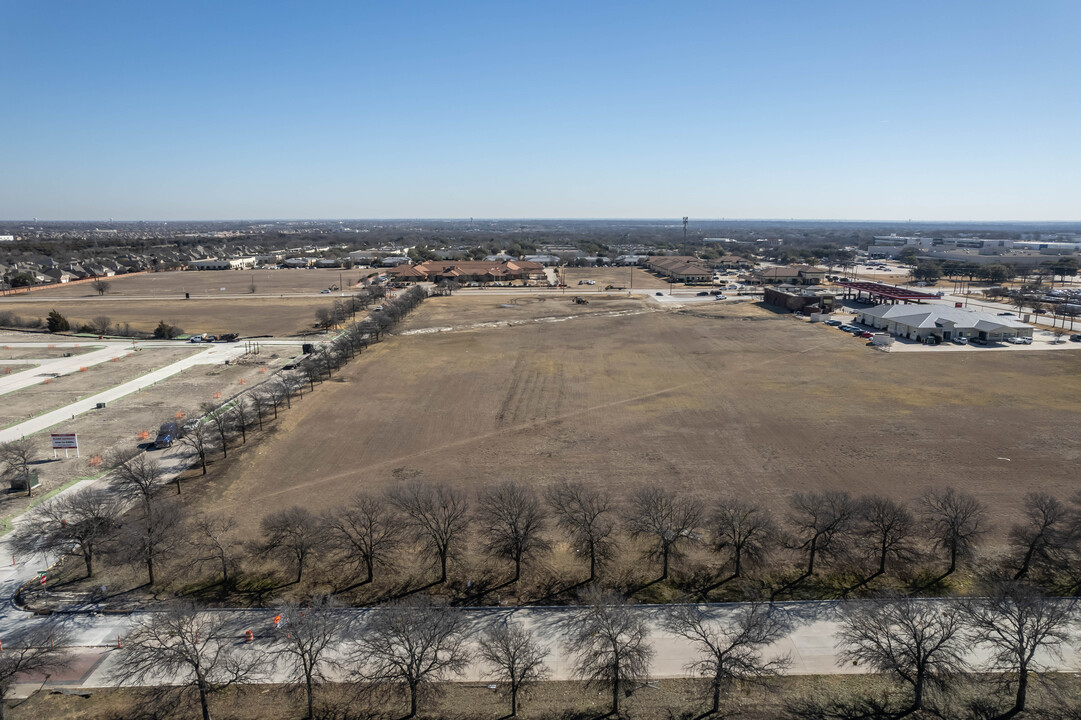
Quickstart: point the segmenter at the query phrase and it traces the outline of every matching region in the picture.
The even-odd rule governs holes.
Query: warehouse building
[[[1011,317],[991,313],[938,305],[918,305],[884,304],[856,312],[858,322],[887,332],[898,337],[925,342],[932,338],[939,342],[951,341],[959,338],[974,339],[987,342],[1000,342],[1010,337],[1032,337],[1034,328]]]

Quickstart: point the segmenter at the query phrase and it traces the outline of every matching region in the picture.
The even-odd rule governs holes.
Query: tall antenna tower
[[[688,216],[682,216],[683,232],[683,253],[686,257],[687,253],[687,234]]]

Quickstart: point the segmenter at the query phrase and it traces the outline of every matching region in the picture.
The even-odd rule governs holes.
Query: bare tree
[[[921,513],[925,531],[932,541],[935,550],[946,552],[949,567],[935,582],[943,580],[955,571],[960,560],[966,559],[972,555],[986,530],[986,513],[982,504],[972,496],[959,492],[952,487],[948,487],[943,490],[929,490],[920,499]]]
[[[856,504],[848,493],[839,491],[827,491],[819,493],[798,493],[791,498],[791,510],[788,521],[792,535],[788,542],[789,546],[805,554],[806,560],[802,574],[772,593],[774,598],[782,592],[797,585],[814,574],[819,559],[836,557],[845,550],[851,535],[855,518]]]
[[[330,533],[330,540],[348,560],[364,568],[366,572],[365,584],[373,582],[375,566],[384,564],[400,546],[402,538],[401,520],[384,499],[359,492],[347,504],[328,513],[325,523]]]
[[[19,439],[10,441],[0,444],[0,461],[5,464],[5,473],[10,479],[14,479],[11,486],[15,489],[25,489],[28,497],[32,496],[33,484],[30,467],[36,457],[36,446],[33,440],[27,436]]]
[[[100,315],[92,318],[89,324],[94,334],[101,335],[107,335],[112,326],[111,317]]]
[[[337,316],[336,307],[331,307],[322,307],[317,309],[315,313],[316,326],[325,332],[327,332],[337,324]]]
[[[111,469],[111,484],[127,499],[138,502],[148,513],[164,474],[162,468],[151,456],[144,452],[137,452],[133,454],[124,453],[111,455],[107,460],[107,464]]]
[[[209,564],[221,572],[223,590],[230,586],[230,572],[235,567],[237,554],[239,554],[240,544],[235,532],[237,524],[233,517],[222,514],[201,514],[192,519],[190,536],[195,554],[195,562],[200,565]]]
[[[470,657],[466,647],[468,624],[460,611],[418,599],[398,605],[371,609],[359,634],[359,646],[354,659],[361,667],[360,676],[368,682],[386,683],[404,688],[408,694],[410,707],[408,718],[416,716],[420,694],[432,683],[444,680],[451,675],[460,674],[468,665]]]
[[[111,289],[111,283],[101,278],[97,278],[91,283],[91,287],[101,296],[102,296]]]
[[[62,494],[32,509],[26,522],[16,530],[11,541],[14,553],[22,555],[53,553],[78,555],[84,560],[87,577],[93,577],[94,561],[101,544],[117,529],[120,513],[119,506],[109,493],[99,489],[83,489]]]
[[[215,448],[215,438],[210,427],[201,420],[196,420],[186,431],[180,439],[181,443],[190,449],[200,462],[203,476],[207,474],[207,457]],[[177,492],[180,495],[180,482],[178,473],[176,482]]]
[[[678,496],[664,489],[656,487],[646,487],[635,492],[631,499],[626,518],[627,528],[633,538],[646,538],[649,542],[648,557],[653,560],[660,559],[662,567],[661,581],[668,579],[670,558],[679,557],[683,546],[687,541],[692,541],[701,519],[700,504],[693,498]]]
[[[546,518],[537,495],[534,491],[512,482],[511,481],[479,492],[477,516],[479,532],[486,552],[494,556],[512,561],[514,565],[514,575],[511,582],[519,581],[523,561],[550,550],[550,545],[543,536],[546,526]]]
[[[0,720],[6,718],[6,703],[11,683],[17,677],[24,677],[30,675],[44,675],[47,679],[51,672],[66,668],[70,663],[71,657],[65,646],[70,642],[69,633],[60,623],[32,624],[24,621],[11,631],[5,634],[3,652],[0,652]]]
[[[413,482],[393,489],[388,495],[391,504],[404,515],[406,528],[416,542],[437,555],[440,568],[439,583],[446,583],[448,561],[456,553],[458,544],[468,528],[468,505],[462,493],[446,485],[425,484]]]
[[[215,694],[229,687],[257,682],[261,677],[260,670],[265,661],[265,654],[250,645],[239,647],[228,613],[207,612],[191,603],[177,601],[164,611],[148,613],[140,617],[116,654],[111,675],[122,685],[160,685],[162,678],[167,678],[183,693],[197,694],[204,720],[211,720],[210,701]]]
[[[293,385],[281,376],[267,386],[272,400],[274,412],[274,418],[277,419],[277,411],[279,406],[284,402],[287,408],[291,408],[291,398],[293,391]]]
[[[280,633],[272,653],[284,660],[286,668],[292,681],[303,687],[307,701],[307,720],[314,718],[314,700],[316,687],[327,681],[326,670],[341,666],[330,654],[340,646],[349,625],[348,615],[340,611],[329,596],[315,596],[304,605],[288,604],[279,609],[281,620],[279,627]]]
[[[146,568],[149,586],[153,587],[156,582],[156,569],[160,567],[161,560],[179,544],[183,512],[181,506],[171,500],[162,500],[141,506],[127,517],[127,522],[121,526],[120,545],[120,553],[125,561],[141,565]]]
[[[608,690],[611,694],[610,714],[618,716],[620,712],[620,698],[623,693],[633,691],[635,684],[646,680],[654,652],[648,642],[648,626],[642,614],[627,605],[625,600],[620,596],[593,594],[589,606],[571,614],[562,623],[567,653],[574,657],[574,672],[590,685]]]
[[[1011,718],[1025,711],[1030,673],[1044,670],[1043,664],[1037,661],[1037,653],[1042,652],[1061,658],[1061,646],[1069,641],[1077,603],[1073,598],[1047,598],[1031,586],[1015,581],[999,581],[991,584],[982,597],[968,598],[962,601],[962,611],[971,641],[990,650],[988,671],[1004,674],[1007,682],[1015,681],[1014,705],[998,718]]]
[[[688,605],[672,605],[663,623],[669,631],[690,641],[698,656],[687,665],[688,670],[709,680],[712,697],[711,714],[720,713],[721,698],[729,692],[734,684],[750,681],[758,681],[775,676],[790,664],[789,656],[767,659],[763,655],[763,650],[786,636],[790,626],[772,606],[762,603],[750,603],[740,607],[730,619],[720,622],[716,612],[702,606]]]
[[[263,423],[268,411],[272,408],[276,416],[278,404],[274,392],[270,384],[266,384],[255,389],[250,393],[252,401],[250,407],[260,431],[264,429]]]
[[[1066,551],[1074,539],[1067,507],[1057,499],[1044,493],[1028,493],[1024,499],[1023,521],[1012,525],[1009,534],[1009,542],[1016,558],[1014,581],[1026,577],[1032,568],[1053,568],[1066,561]]]
[[[313,552],[322,547],[325,539],[325,532],[315,516],[305,508],[295,506],[264,516],[261,524],[263,539],[261,550],[265,556],[281,550],[290,560],[296,571],[295,583],[300,583],[305,569]]]
[[[610,496],[606,492],[587,488],[579,483],[572,484],[564,481],[549,488],[546,498],[552,510],[558,527],[570,536],[571,546],[577,553],[586,555],[589,559],[589,576],[586,582],[592,582],[596,577],[598,564],[609,557],[613,546],[611,539],[614,527],[614,515]]]
[[[851,602],[844,606],[838,638],[841,660],[867,666],[874,671],[889,676],[910,688],[912,694],[910,703],[900,714],[910,714],[924,709],[927,690],[945,688],[948,682],[965,668],[963,657],[967,648],[960,614],[954,606],[912,598],[888,597],[873,601]]]
[[[868,496],[860,499],[854,534],[860,549],[873,560],[875,569],[848,592],[864,586],[886,573],[890,562],[904,562],[912,560],[916,554],[914,545],[917,528],[915,518],[905,506],[887,498],[879,496]]]
[[[735,498],[727,498],[720,503],[709,518],[709,526],[712,532],[715,551],[728,554],[732,569],[730,575],[712,586],[716,587],[730,580],[740,578],[747,565],[758,566],[767,559],[772,544],[777,536],[777,528],[769,511],[760,505]]]
[[[216,441],[223,453],[223,459],[228,457],[228,442],[234,435],[234,430],[230,413],[226,408],[209,403],[204,403],[200,409],[204,415],[203,422],[217,437]]]
[[[527,690],[531,685],[548,677],[549,671],[544,661],[549,654],[521,624],[508,619],[497,623],[484,633],[479,644],[479,657],[494,669],[495,680],[504,687],[511,702],[510,717],[517,716],[519,695]]]
[[[246,432],[255,424],[257,412],[256,408],[259,404],[259,398],[251,398],[247,395],[240,395],[228,409],[228,423],[234,429],[240,431],[242,438],[242,444],[246,444]],[[258,415],[261,426],[261,411]]]

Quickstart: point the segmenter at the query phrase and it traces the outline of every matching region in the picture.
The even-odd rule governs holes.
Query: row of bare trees
[[[113,674],[122,683],[142,685],[166,675],[180,682],[178,687],[198,699],[204,720],[210,718],[210,697],[228,686],[261,682],[289,682],[304,693],[308,718],[315,717],[318,687],[332,680],[356,684],[358,692],[398,691],[408,705],[408,717],[414,717],[434,684],[455,678],[476,662],[507,696],[510,717],[517,715],[521,698],[537,683],[551,676],[547,661],[551,645],[559,644],[572,659],[574,674],[589,685],[609,693],[612,714],[620,714],[621,700],[649,679],[653,651],[649,638],[655,618],[615,596],[593,594],[585,606],[546,621],[524,623],[505,613],[478,616],[418,598],[358,614],[342,610],[325,596],[314,597],[307,603],[281,606],[276,629],[250,646],[237,643],[243,629],[226,613],[205,610],[188,603],[175,604],[165,612],[149,614],[125,637]],[[658,626],[684,638],[693,650],[686,669],[706,679],[713,709],[719,712],[723,696],[743,682],[769,678],[788,665],[784,657],[768,657],[763,651],[786,635],[789,625],[782,612],[757,602],[728,613],[701,606],[675,606],[660,617]]]
[[[930,600],[895,596],[844,604],[837,641],[841,661],[863,666],[892,680],[905,693],[868,693],[865,697],[791,702],[789,708],[796,717],[855,717],[896,718],[909,716],[1011,718],[1028,711],[1032,675],[1048,668],[1048,660],[1062,660],[1062,649],[1075,632],[1076,606],[1074,599],[1047,598],[1031,585],[1020,581],[995,579],[978,587],[978,596],[954,600]],[[952,691],[975,675],[992,680],[992,684],[968,700],[959,702]],[[1061,706],[1060,698],[1051,701]]]
[[[886,575],[907,576],[918,569],[930,577],[922,587],[935,586],[974,558],[989,530],[986,508],[974,497],[951,488],[928,490],[913,507],[881,496],[854,497],[845,492],[800,493],[791,498],[789,511],[779,519],[764,506],[740,499],[722,499],[711,508],[697,498],[656,487],[644,487],[619,504],[603,489],[565,481],[551,486],[542,494],[523,484],[509,482],[481,489],[472,505],[465,493],[446,484],[409,482],[377,495],[362,493],[320,518],[299,507],[273,513],[262,521],[266,550],[281,552],[301,581],[305,566],[321,549],[338,568],[350,565],[363,572],[363,582],[371,583],[378,568],[393,568],[404,548],[430,559],[438,570],[437,584],[447,582],[449,562],[461,556],[469,545],[513,568],[507,584],[519,582],[524,567],[552,551],[553,529],[588,566],[582,585],[596,581],[600,567],[612,559],[622,537],[634,538],[647,558],[659,566],[658,582],[669,578],[671,565],[696,544],[712,551],[718,560],[711,583],[698,589],[701,596],[729,582],[772,571],[772,599],[795,592],[801,584],[825,569],[853,579],[839,592],[872,591],[876,581]],[[1077,564],[1081,551],[1081,507],[1076,500],[1068,505],[1044,493],[1025,495],[1023,512],[1008,530],[1008,548],[995,565],[1013,579],[1046,580]]]
[[[474,498],[447,484],[411,481],[379,494],[361,493],[320,515],[298,506],[276,511],[262,518],[260,540],[245,545],[236,538],[235,523],[223,514],[186,518],[183,508],[164,490],[160,467],[144,453],[114,462],[113,485],[120,493],[94,489],[67,493],[32,510],[33,519],[13,535],[16,553],[69,552],[81,557],[91,577],[97,552],[109,543],[123,549],[121,559],[145,567],[148,584],[154,585],[160,560],[183,550],[220,576],[224,592],[245,558],[264,560],[292,575],[292,584],[303,583],[307,569],[318,562],[355,582],[335,586],[337,591],[372,583],[378,574],[414,565],[407,556],[433,565],[437,574],[430,585],[447,584],[450,565],[470,550],[507,564],[505,587],[520,582],[524,571],[550,553],[556,540],[567,544],[586,566],[573,589],[593,583],[628,538],[658,570],[655,583],[669,579],[672,567],[697,544],[713,560],[708,576],[694,585],[677,577],[685,590],[702,598],[726,584],[756,579],[773,599],[798,596],[802,583],[825,572],[843,581],[823,591],[844,596],[902,586],[901,579],[923,578],[911,590],[926,590],[973,561],[989,529],[986,510],[976,498],[951,488],[926,491],[913,507],[879,496],[854,497],[839,491],[795,494],[783,518],[763,506],[740,499],[722,499],[710,507],[695,497],[647,486],[618,503],[605,489],[561,481],[541,493],[524,484],[509,482],[482,489]],[[1081,515],[1077,502],[1065,503],[1043,493],[1027,494],[1023,511],[1008,530],[1007,549],[992,565],[1011,579],[1059,587],[1057,579],[1076,564],[1081,553]],[[203,427],[217,427],[214,415]]]
[[[147,684],[167,675],[199,702],[203,717],[209,720],[211,696],[228,686],[261,682],[288,682],[304,693],[308,719],[315,716],[318,689],[327,682],[353,683],[357,692],[396,691],[414,717],[435,683],[451,680],[476,663],[505,693],[515,716],[521,699],[534,684],[551,676],[546,661],[554,645],[563,648],[575,676],[609,696],[609,715],[620,716],[623,698],[649,682],[654,655],[651,634],[662,629],[685,644],[683,670],[704,681],[701,685],[707,715],[724,713],[728,696],[750,684],[771,680],[790,666],[790,658],[776,647],[805,618],[797,609],[757,601],[734,607],[671,605],[658,612],[627,604],[620,596],[591,593],[582,607],[551,613],[535,612],[517,620],[514,613],[472,614],[419,597],[359,614],[338,607],[326,596],[315,596],[305,603],[280,606],[277,627],[251,644],[238,643],[244,628],[230,614],[181,603],[143,617],[125,638],[114,667],[114,677],[126,684]],[[1077,609],[1072,601],[1046,597],[1024,582],[993,579],[974,597],[955,600],[927,600],[890,596],[838,605],[836,643],[839,663],[859,665],[884,677],[892,687],[841,698],[787,698],[787,716],[798,718],[896,718],[919,715],[1012,718],[1029,709],[1032,675],[1053,667],[1071,638]],[[957,685],[989,682],[972,707],[957,708]],[[391,696],[380,696],[380,703],[394,702]]]
[[[183,505],[163,491],[164,469],[145,452],[117,452],[106,459],[110,472],[110,488],[93,488],[67,492],[34,508],[28,520],[12,538],[12,548],[17,555],[50,554],[72,554],[82,559],[88,577],[93,576],[95,559],[106,549],[110,557],[145,568],[149,586],[156,585],[161,561],[182,552],[218,547],[218,557],[212,558],[228,580],[228,569],[243,549],[238,541],[226,539],[236,523],[223,517],[188,517]],[[309,356],[296,371],[282,373],[221,405],[206,403],[200,409],[201,417],[187,427],[178,441],[187,448],[205,476],[210,458],[219,451],[226,458],[231,445],[238,440],[245,444],[250,433],[277,419],[280,410],[291,407],[292,398],[326,379],[371,342],[374,335],[396,323],[425,297],[423,287],[388,301],[385,307],[393,322],[367,320],[351,326]],[[23,479],[30,493],[29,474],[35,451],[33,443],[26,438],[0,445],[0,457],[11,480]],[[174,479],[175,495],[181,495],[182,483],[179,473]],[[228,559],[219,557],[228,548]]]

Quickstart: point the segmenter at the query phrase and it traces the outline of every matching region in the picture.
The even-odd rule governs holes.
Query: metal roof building
[[[992,313],[937,305],[912,306],[884,304],[856,312],[858,322],[879,329],[883,329],[896,336],[925,342],[932,336],[941,341],[950,341],[960,337],[995,342],[1003,341],[1008,337],[1032,337],[1033,327],[1012,317],[996,315]]]

